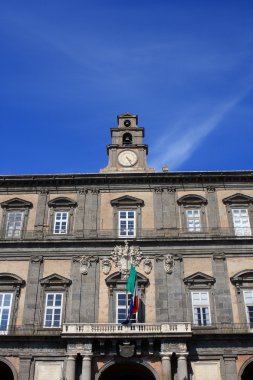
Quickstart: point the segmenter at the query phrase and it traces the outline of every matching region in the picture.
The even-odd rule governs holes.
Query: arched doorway
[[[253,362],[250,362],[246,367],[243,372],[241,378],[241,380],[252,380],[253,378]]]
[[[99,377],[99,380],[130,380],[128,379],[135,380],[156,380],[156,379],[152,372],[146,367],[137,363],[117,363],[119,364],[114,364],[110,366],[103,371]]]
[[[0,379],[9,380],[14,380],[14,376],[12,371],[11,369],[5,362],[1,361],[0,362]]]

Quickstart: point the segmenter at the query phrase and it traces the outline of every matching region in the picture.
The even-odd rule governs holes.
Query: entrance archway
[[[119,363],[111,365],[103,371],[99,377],[99,380],[130,380],[128,379],[135,380],[156,380],[156,378],[152,372],[146,367],[143,365],[136,363]]]
[[[0,379],[9,380],[14,380],[14,376],[12,371],[10,367],[4,362],[0,360]]]
[[[253,378],[253,362],[250,362],[245,368],[242,374],[241,379],[242,380],[252,380]]]

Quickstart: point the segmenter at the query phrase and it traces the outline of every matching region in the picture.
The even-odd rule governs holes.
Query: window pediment
[[[190,195],[186,195],[178,199],[177,202],[179,205],[190,206],[198,205],[199,206],[208,204],[207,203],[207,199],[204,198],[204,197],[194,194],[188,194]]]
[[[71,280],[64,277],[55,273],[53,274],[48,276],[40,280],[40,284],[43,286],[48,287],[60,287],[65,288],[66,286],[70,286],[72,282]]]
[[[3,208],[10,209],[32,208],[33,206],[34,205],[30,202],[19,198],[13,198],[9,200],[1,203],[1,207]]]
[[[248,269],[241,271],[236,274],[230,278],[231,282],[238,288],[242,287],[253,286],[253,270],[251,269]]]
[[[253,202],[253,197],[248,196],[243,194],[238,193],[223,199],[223,202],[226,206],[226,204],[230,205],[237,204],[252,204]]]
[[[183,279],[184,283],[188,286],[195,287],[208,287],[212,286],[215,282],[215,278],[212,278],[214,277],[208,275],[201,272],[197,272]]]
[[[111,205],[114,206],[118,207],[123,206],[131,206],[133,207],[142,206],[140,207],[144,206],[144,201],[140,199],[130,196],[126,195],[115,199],[111,201]]]
[[[121,284],[126,284],[127,280],[123,278],[123,275],[119,272],[115,272],[106,278],[105,280],[108,287],[112,287],[114,288]],[[145,287],[149,284],[149,280],[143,275],[137,272],[137,282],[138,286],[143,286]]]
[[[11,273],[0,273],[0,287],[3,286],[11,286],[15,288],[15,287],[19,287],[25,285],[25,281],[23,279],[16,275]]]
[[[60,197],[49,201],[48,204],[49,207],[56,208],[72,208],[77,206],[77,202],[69,198],[61,197]]]

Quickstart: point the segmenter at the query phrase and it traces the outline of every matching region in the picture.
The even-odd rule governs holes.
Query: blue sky
[[[139,125],[146,128],[145,143],[149,144],[148,163],[159,171],[165,162],[172,171],[207,170],[252,170],[253,106],[253,1],[169,1],[138,1],[69,1],[61,0],[27,1],[0,0],[0,112],[1,144],[0,174],[61,173],[97,172],[107,164],[106,144],[110,143],[110,128],[116,126],[116,115],[126,112],[139,114]]]

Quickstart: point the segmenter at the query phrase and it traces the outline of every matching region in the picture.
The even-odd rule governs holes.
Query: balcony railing
[[[235,238],[239,239],[244,238],[248,239],[253,237],[248,227],[239,229],[229,228],[203,228],[199,231],[192,231],[182,228],[172,228],[150,229],[139,229],[135,230],[135,236],[119,236],[119,231],[114,229],[87,229],[79,231],[75,231],[67,234],[53,234],[53,232],[45,229],[44,230],[22,231],[19,235],[13,236],[7,236],[3,233],[0,237],[0,240],[10,241],[31,240],[56,240],[91,239],[118,239],[122,240],[127,239],[151,239],[158,238],[181,239],[198,239],[221,238]]]
[[[144,323],[137,323],[125,325],[121,324],[113,323],[76,323],[63,324],[62,335],[87,335],[91,336],[112,335],[148,335],[179,334],[187,334],[191,333],[191,323],[185,322],[180,323],[158,323],[154,324]]]
[[[108,337],[113,336],[117,337],[129,335],[127,336],[134,336],[136,335],[145,337],[152,336],[163,336],[172,335],[176,336],[193,335],[232,334],[253,334],[253,325],[246,323],[218,323],[205,326],[193,325],[189,322],[173,323],[166,322],[164,323],[137,323],[126,325],[111,323],[66,323],[60,328],[44,328],[38,325],[25,325],[9,326],[8,331],[0,331],[0,336],[58,336],[62,335],[64,337],[79,336],[100,337],[98,336]]]

